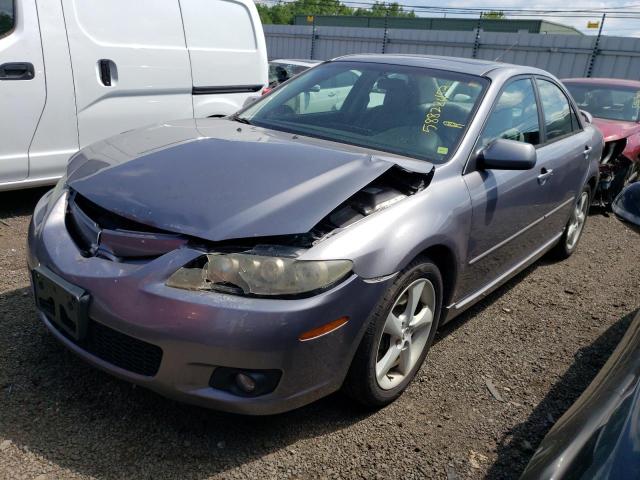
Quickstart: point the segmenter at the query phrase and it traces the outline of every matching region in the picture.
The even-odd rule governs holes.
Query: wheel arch
[[[597,189],[598,181],[597,175],[592,175],[587,182],[587,185],[590,187],[591,191],[591,199],[593,199]]]
[[[457,282],[458,272],[457,257],[452,248],[444,244],[435,244],[424,249],[415,257],[425,257],[430,259],[438,268],[441,274],[443,283],[443,303],[442,308],[446,308],[452,302]]]

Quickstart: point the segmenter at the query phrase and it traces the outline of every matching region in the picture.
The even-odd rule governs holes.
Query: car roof
[[[467,58],[429,55],[395,54],[356,54],[337,57],[333,61],[371,62],[432,68],[460,73],[465,73],[482,76],[492,71],[502,69],[514,70],[514,73],[528,73],[550,75],[546,72],[536,68],[511,64],[495,61],[472,59]]]
[[[270,64],[275,63],[279,63],[295,65],[311,67],[320,63],[322,63],[322,60],[317,60],[295,59],[274,59],[269,62]]]
[[[562,82],[578,83],[583,84],[592,84],[603,85],[620,86],[640,88],[640,81],[624,79],[590,77],[592,78],[572,78],[562,79]]]

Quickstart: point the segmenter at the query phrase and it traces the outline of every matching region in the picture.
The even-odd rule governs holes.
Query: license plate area
[[[88,307],[90,298],[86,291],[68,282],[45,267],[40,266],[32,271],[36,304],[52,323],[78,343],[86,337],[88,319]]]

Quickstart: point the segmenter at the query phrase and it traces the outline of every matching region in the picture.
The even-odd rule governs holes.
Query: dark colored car
[[[317,66],[295,77],[243,111],[229,118],[180,121],[128,132],[85,148],[71,159],[66,177],[37,205],[29,231],[28,261],[41,320],[63,344],[91,363],[111,373],[180,400],[242,413],[265,414],[293,409],[344,387],[353,398],[375,408],[390,403],[404,391],[424,361],[436,330],[550,250],[565,258],[576,250],[597,180],[603,137],[581,114],[560,82],[542,70],[487,61],[402,55],[346,56]]]
[[[621,193],[617,196],[612,205],[612,210],[619,219],[628,224],[637,231],[640,231],[640,182],[636,182],[624,188]]]
[[[625,185],[640,179],[640,81],[602,78],[579,78],[562,80],[576,101],[579,107],[593,115],[593,124],[602,131],[605,142],[600,169],[601,176],[595,201],[608,207]]]
[[[635,317],[618,346],[594,380],[580,397],[556,423],[541,443],[522,475],[521,480],[570,479],[578,480],[605,479],[640,479],[640,311]]]

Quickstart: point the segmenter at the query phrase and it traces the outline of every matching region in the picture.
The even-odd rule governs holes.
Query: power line
[[[508,14],[517,14],[521,13],[534,14],[569,14],[574,13],[579,14],[598,13],[600,14],[615,10],[617,14],[640,15],[640,11],[624,11],[621,9],[630,8],[640,8],[640,4],[636,4],[613,7],[598,8],[588,7],[568,9],[533,9],[506,7],[502,6],[498,7],[484,6],[486,7],[447,7],[424,5],[416,5],[397,3],[400,7],[416,11],[431,11],[440,13],[475,14],[479,12],[498,11]],[[339,2],[345,5],[358,5],[370,7],[377,6],[388,6],[396,2],[377,2],[349,0]],[[262,3],[282,4],[291,3],[293,1],[273,0],[262,0]],[[314,2],[307,2],[312,5],[321,6],[326,3],[321,0]]]

